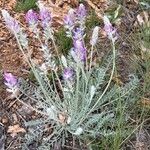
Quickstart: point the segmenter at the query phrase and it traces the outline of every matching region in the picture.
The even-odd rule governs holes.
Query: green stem
[[[79,123],[80,124],[84,121],[87,116],[93,111],[99,102],[103,97],[107,91],[113,78],[113,77],[115,70],[115,66],[116,52],[114,41],[112,38],[113,55],[113,65],[110,77],[107,85],[103,92],[97,101],[94,105],[86,115],[83,116],[85,117],[82,117]]]
[[[17,35],[15,35],[15,36],[17,40],[18,46],[19,44],[19,49],[20,49],[24,56],[24,57],[28,63],[34,74],[38,82],[39,83],[45,97],[46,98],[50,99],[50,98],[47,94],[47,93],[42,84],[39,78],[39,74],[37,73],[34,65],[30,57],[28,58],[24,52],[24,51],[20,43]]]
[[[94,49],[93,44],[91,48],[91,52],[90,61],[89,70],[91,70],[92,62],[93,50]]]

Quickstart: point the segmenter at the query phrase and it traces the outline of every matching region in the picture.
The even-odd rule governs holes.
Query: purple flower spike
[[[17,85],[18,81],[16,77],[10,73],[4,73],[5,85],[10,89],[15,88]]]
[[[25,17],[28,24],[32,26],[33,25],[37,25],[38,21],[38,18],[37,13],[35,13],[32,9],[27,12]]]
[[[15,19],[11,17],[9,13],[5,10],[0,10],[2,11],[2,15],[5,21],[7,27],[9,28],[11,32],[15,33],[19,33],[21,29],[20,28],[19,24]]]
[[[80,21],[80,19],[83,20],[85,19],[86,15],[86,10],[84,5],[82,4],[80,4],[76,12],[79,19]]]
[[[52,20],[51,14],[44,6],[40,8],[40,18],[42,22],[42,26],[45,27],[49,26],[48,25]]]
[[[113,39],[115,41],[117,39],[117,35],[116,30],[112,25],[109,20],[107,16],[105,16],[103,17],[104,23],[104,29],[109,39]]]
[[[86,48],[84,46],[83,41],[79,40],[74,40],[74,49],[73,50],[75,51],[72,51],[72,55],[75,60],[75,61],[79,61],[76,59],[78,59],[83,62],[85,62],[86,58]]]
[[[80,28],[76,28],[73,32],[73,39],[76,40],[82,40],[84,35],[84,31]]]
[[[68,16],[65,16],[64,20],[64,24],[67,26],[69,26],[69,27],[73,25],[73,20],[69,17],[71,16],[66,15]]]
[[[74,72],[75,71],[71,68],[65,68],[63,74],[63,79],[66,80],[73,80]]]
[[[66,16],[65,15],[64,22],[65,26],[68,28],[72,27],[74,25],[76,17],[75,15],[75,11],[72,9],[71,8]]]

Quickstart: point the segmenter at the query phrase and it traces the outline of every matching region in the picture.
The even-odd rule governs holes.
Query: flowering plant
[[[18,22],[10,16],[6,10],[2,10],[3,17],[7,26],[16,37],[19,47],[32,70],[38,83],[34,88],[36,88],[29,97],[32,101],[36,102],[35,106],[27,105],[31,109],[41,114],[45,118],[40,118],[40,122],[39,122],[41,130],[36,133],[37,138],[41,133],[45,124],[51,124],[53,131],[49,136],[43,139],[44,141],[48,141],[52,144],[60,139],[63,145],[68,134],[68,133],[79,138],[84,137],[91,137],[112,135],[116,131],[109,125],[115,122],[116,108],[115,109],[116,103],[121,97],[125,101],[131,92],[135,89],[138,82],[137,78],[133,77],[131,81],[125,86],[118,87],[112,84],[112,80],[115,72],[116,51],[115,46],[116,37],[114,35],[116,31],[112,26],[108,18],[104,15],[104,28],[112,45],[113,51],[113,55],[111,59],[112,63],[112,70],[109,79],[105,77],[111,66],[110,63],[96,66],[92,66],[93,57],[93,52],[97,43],[98,37],[99,27],[95,27],[90,42],[91,45],[90,60],[88,58],[88,51],[85,42],[85,32],[86,10],[84,5],[80,4],[78,8],[70,10],[64,19],[64,26],[66,30],[66,35],[72,39],[73,45],[67,57],[59,55],[57,47],[55,44],[55,39],[51,25],[52,19],[51,13],[41,4],[39,5],[40,11],[39,15],[32,10],[29,10],[26,15],[26,20],[28,23],[29,27],[34,34],[36,39],[41,43],[41,50],[43,53],[44,62],[41,66],[34,63],[30,56],[26,55],[24,51],[25,49],[29,51],[27,35],[23,31]],[[16,88],[19,89],[20,93],[27,95],[23,82],[19,88],[16,77],[9,73],[5,73],[4,76],[6,82],[5,83],[9,90],[9,92],[13,92],[12,88]],[[58,57],[52,57],[51,51],[48,45],[49,40],[51,40]],[[43,29],[43,34],[44,42],[42,42],[39,32],[38,26],[39,22]],[[51,82],[48,76],[50,72],[53,78]],[[61,72],[61,77],[57,68],[60,68]],[[55,64],[58,58],[59,64]],[[15,98],[19,99],[18,94]]]
[[[8,88],[6,90],[11,93],[12,93],[11,97],[13,98],[13,97],[17,96],[17,95],[19,91],[18,87],[18,83],[17,78],[10,73],[6,73],[6,71],[4,74],[5,84]]]

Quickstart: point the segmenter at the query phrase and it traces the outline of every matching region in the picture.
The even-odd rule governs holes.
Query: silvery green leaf
[[[49,116],[50,120],[51,119],[57,120],[57,114],[55,106],[51,106],[50,108],[47,108],[47,112]]]
[[[79,127],[78,127],[76,131],[74,131],[76,132],[72,134],[76,135],[81,135],[83,132],[83,128]]]
[[[100,27],[96,26],[93,31],[92,37],[90,43],[90,44],[94,46],[97,42],[98,38],[99,28]]]
[[[70,124],[71,120],[71,119],[70,115],[67,120],[67,124]]]
[[[61,58],[62,63],[64,67],[67,67],[67,61],[64,55],[62,55]]]
[[[90,90],[90,94],[91,98],[89,99],[92,99],[95,93],[96,89],[94,85],[92,85]]]
[[[146,2],[141,2],[139,3],[143,6],[147,8],[145,9],[149,9],[150,8],[150,4]]]
[[[19,41],[23,47],[27,49],[28,48],[28,44],[27,35],[21,31],[19,33]]]
[[[119,5],[115,11],[114,18],[116,19],[118,17],[119,11],[121,7],[121,5]]]
[[[65,92],[69,92],[70,90],[68,88],[64,87],[63,90]]]

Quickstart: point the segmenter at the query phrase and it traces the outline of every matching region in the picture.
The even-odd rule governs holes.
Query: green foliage
[[[16,5],[15,8],[16,11],[27,11],[31,9],[37,9],[37,8],[36,4],[37,0],[18,0]]]
[[[109,67],[107,64],[104,64],[103,67],[98,67],[92,70],[90,74],[86,73],[86,74],[80,70],[80,77],[78,82],[69,90],[67,85],[65,86],[66,92],[64,89],[64,96],[61,104],[59,98],[50,88],[49,90],[48,79],[45,83],[45,78],[40,75],[39,78],[49,99],[45,99],[42,91],[41,86],[37,87],[31,91],[31,87],[24,87],[22,83],[22,91],[28,91],[25,89],[28,89],[30,93],[29,95],[31,99],[35,99],[37,102],[37,108],[44,110],[45,113],[50,115],[46,120],[37,120],[24,123],[30,130],[26,136],[26,140],[25,144],[29,145],[37,139],[45,140],[41,143],[46,142],[51,143],[52,146],[57,140],[61,140],[62,146],[64,142],[62,137],[64,137],[64,141],[68,133],[72,133],[72,136],[78,136],[82,139],[88,139],[95,138],[100,136],[109,137],[115,137],[118,127],[122,126],[122,130],[126,122],[126,118],[128,108],[135,102],[134,96],[134,92],[137,87],[138,81],[137,77],[131,76],[130,78],[130,82],[120,87],[112,84],[102,99],[98,102],[96,107],[91,111],[92,107],[98,100],[104,89],[104,85],[106,85],[106,74]],[[57,122],[57,115],[54,113],[62,112],[67,108],[67,115],[71,118],[71,122],[63,126]],[[50,123],[53,128],[53,132],[47,137],[43,139],[42,137],[44,128],[44,125]],[[78,127],[83,128],[83,134],[76,135]],[[50,106],[55,105],[56,112],[53,110],[48,110],[52,107]],[[120,133],[120,140],[123,136],[125,131]],[[92,88],[93,85],[96,89],[94,91]],[[119,136],[117,134],[116,138]]]
[[[56,42],[59,49],[59,52],[63,54],[63,55],[67,55],[72,46],[72,40],[70,38],[66,37],[66,34],[64,28],[60,28],[62,29],[59,29],[59,31],[55,33],[56,38]]]
[[[149,10],[150,9],[150,5],[149,0],[140,0],[140,2],[139,2],[142,9],[145,10]]]
[[[79,140],[88,141],[102,137],[112,140],[113,146],[112,148],[119,149],[121,144],[121,140],[126,136],[125,134],[127,130],[125,128],[127,122],[130,115],[130,113],[126,111],[133,106],[136,100],[134,92],[138,86],[139,82],[136,76],[132,75],[129,76],[129,81],[122,85],[118,85],[113,82],[113,76],[115,75],[116,63],[116,56],[115,41],[111,35],[110,40],[110,48],[113,54],[101,63],[91,67],[91,62],[86,62],[86,63],[72,57],[71,53],[67,54],[71,47],[72,41],[65,36],[65,31],[61,30],[55,34],[57,41],[55,41],[50,27],[46,27],[50,29],[48,30],[44,28],[44,35],[45,43],[40,39],[39,35],[34,37],[41,42],[41,51],[43,51],[44,65],[45,65],[42,69],[38,66],[29,58],[28,62],[32,70],[30,79],[36,79],[36,85],[29,83],[24,80],[20,80],[19,87],[21,96],[21,100],[37,113],[42,116],[38,119],[29,121],[24,123],[28,130],[24,140],[23,148],[27,150],[30,144],[35,143],[37,149],[40,145],[41,149],[44,147],[52,147],[59,141],[63,147],[67,138],[70,136]],[[50,41],[53,43],[55,50],[59,49],[62,53],[66,55],[59,58],[59,53],[58,56],[60,64],[55,62],[55,57],[51,57],[51,50],[48,46],[47,41]],[[72,68],[74,74],[71,79],[65,80],[60,77],[60,72],[62,76],[66,67]],[[95,16],[91,15],[86,24],[88,29],[100,24],[99,20]],[[21,50],[25,58],[28,58],[24,52],[24,47],[17,35],[15,35]],[[47,72],[50,67],[51,74],[50,76]],[[94,44],[91,48],[97,49]],[[85,33],[89,35],[89,31]],[[49,143],[49,146],[44,144]],[[91,55],[91,61],[92,61],[92,53]]]
[[[142,81],[141,90],[141,96],[145,97],[144,96],[145,94],[145,96],[149,93],[150,87],[150,55],[150,43],[150,29],[148,23],[146,23],[142,25],[139,25],[137,30],[132,34],[134,34],[134,38],[132,40],[132,44],[136,47],[135,52],[136,53],[135,58],[135,65],[134,65],[136,73],[138,74]]]
[[[28,79],[32,82],[35,82],[36,80],[36,79],[33,72],[32,73],[31,69],[28,75]]]

